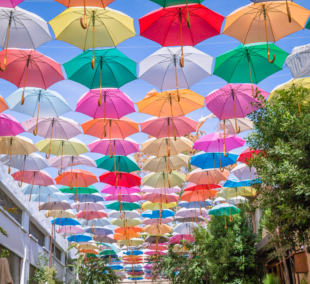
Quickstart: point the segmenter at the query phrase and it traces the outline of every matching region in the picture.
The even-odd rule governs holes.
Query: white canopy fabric
[[[307,45],[295,47],[290,55],[286,58],[285,63],[288,68],[289,68],[291,73],[294,78],[299,78],[306,77],[310,76],[310,44],[307,44]]]

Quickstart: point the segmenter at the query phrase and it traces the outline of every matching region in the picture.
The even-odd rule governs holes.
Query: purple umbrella
[[[57,230],[57,233],[62,234],[70,235],[79,234],[83,234],[85,232],[83,228],[80,226],[63,226]]]
[[[93,89],[83,95],[79,100],[77,104],[76,111],[77,112],[83,113],[95,119],[98,118],[106,118],[119,119],[124,116],[131,113],[135,112],[134,104],[129,97],[118,89]]]
[[[62,168],[72,167],[75,166],[79,165],[83,165],[91,167],[96,167],[96,162],[90,158],[84,155],[74,156],[67,155],[65,156],[56,156],[49,159],[48,160],[50,167],[59,168],[62,166]],[[62,162],[61,160],[62,158]]]
[[[105,206],[101,203],[87,202],[79,203],[81,202],[76,202],[72,204],[72,208],[75,209],[85,211],[97,211],[105,209]]]
[[[221,120],[230,119],[235,118],[236,129],[238,134],[240,131],[240,126],[238,129],[236,118],[244,118],[250,113],[258,109],[259,108],[258,99],[261,95],[265,100],[269,94],[258,87],[254,85],[252,85],[256,88],[255,95],[253,95],[252,86],[251,84],[228,84],[220,89],[213,92],[208,95],[205,102],[208,109],[212,112]]]
[[[129,188],[125,187],[119,187],[115,188],[115,186],[107,185],[101,190],[101,193],[109,194],[114,195],[124,194],[126,195],[134,193],[136,193],[140,192],[140,189],[137,187],[133,187]]]
[[[12,116],[10,115],[4,114],[0,114],[0,136],[15,136],[25,131],[18,121]]]
[[[100,153],[104,155],[111,155],[109,154],[126,156],[139,151],[139,144],[133,140],[129,138],[125,138],[124,140],[118,139],[104,139],[100,140],[100,139],[96,140],[90,144],[88,145],[90,150],[90,152]]]

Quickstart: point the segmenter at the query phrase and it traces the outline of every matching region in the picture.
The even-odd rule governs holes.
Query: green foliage
[[[0,233],[6,237],[8,237],[9,236],[7,232],[1,227],[0,228]]]
[[[10,251],[5,249],[4,248],[1,252],[0,258],[8,258],[9,254],[10,256]]]
[[[37,266],[35,273],[35,276],[31,279],[27,280],[29,284],[35,283],[42,284],[48,283],[49,284],[60,284],[64,283],[56,278],[57,273],[57,269],[55,267],[49,268],[48,263],[48,259],[45,255],[44,253],[40,253],[38,257]]]
[[[280,282],[280,280],[278,276],[274,274],[270,273],[272,274],[267,274],[264,278],[263,280],[263,284],[279,284]]]
[[[264,108],[251,114],[250,119],[254,121],[255,131],[250,134],[247,138],[247,142],[250,147],[255,150],[263,150],[265,154],[255,155],[250,162],[251,166],[255,167],[262,181],[262,185],[258,186],[258,195],[255,202],[258,207],[269,213],[265,214],[263,226],[269,231],[269,246],[277,249],[275,256],[284,256],[289,249],[306,242],[310,226],[310,130],[310,105],[304,101],[309,94],[309,90],[302,87],[295,87],[288,90],[280,90],[277,95],[277,99],[266,103]]]
[[[174,275],[173,279],[175,284],[188,283],[195,283],[230,284],[237,283],[250,284],[259,283],[260,270],[258,266],[255,243],[256,239],[251,226],[251,215],[246,212],[247,208],[243,207],[239,215],[234,215],[231,222],[227,219],[227,229],[225,229],[225,220],[223,216],[212,216],[211,220],[208,224],[208,229],[201,226],[194,232],[195,238],[195,242],[191,244],[185,243],[189,256],[187,258],[172,251],[173,247],[171,244],[167,255],[158,257],[158,266],[154,272],[154,279],[159,273],[163,273],[168,276],[172,275],[174,271],[178,270],[178,273]]]

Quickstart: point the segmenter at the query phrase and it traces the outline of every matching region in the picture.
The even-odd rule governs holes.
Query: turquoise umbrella
[[[119,210],[117,211],[126,210],[131,211],[137,209],[139,209],[141,207],[138,203],[120,202],[113,202],[111,203],[106,205],[107,210],[108,209]]]
[[[239,214],[240,210],[235,206],[227,203],[223,203],[213,207],[209,212],[209,215],[218,216],[224,216],[225,220],[225,229],[227,229],[226,218],[226,216],[229,216],[231,221],[233,220],[231,216],[232,215],[234,215]]]
[[[101,168],[111,172],[113,171],[116,172],[124,172],[131,173],[129,172],[139,171],[140,169],[135,160],[132,156],[122,156],[116,155],[111,158],[107,155],[100,158],[96,160],[97,168]]]

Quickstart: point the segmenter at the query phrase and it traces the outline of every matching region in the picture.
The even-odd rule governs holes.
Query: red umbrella
[[[141,184],[141,179],[138,175],[129,173],[119,172],[116,174],[113,172],[106,172],[99,177],[100,181],[100,182],[109,184],[115,186],[131,187],[138,186]]]
[[[245,150],[240,154],[238,159],[236,160],[239,162],[241,162],[247,164],[252,157],[253,154],[257,155],[259,153],[263,151],[259,150],[255,150],[248,148]]]
[[[178,5],[165,8],[161,8],[146,15],[139,20],[140,28],[140,35],[156,42],[164,46],[176,46],[181,45],[182,51],[182,59],[180,59],[180,64],[182,68],[184,66],[183,45],[188,46],[193,46],[213,36],[219,35],[224,17],[202,5],[198,4],[188,4],[188,12],[191,19],[191,23],[187,22],[187,5]]]
[[[192,191],[208,190],[213,189],[221,188],[221,186],[217,184],[200,184],[198,185],[193,183],[189,183],[184,190],[185,192]]]
[[[0,78],[8,81],[20,88],[31,87],[36,87],[46,89],[57,82],[64,79],[61,68],[60,64],[38,52],[34,50],[30,49],[7,49],[7,63],[5,71],[0,73]],[[0,62],[4,61],[5,54],[5,50],[0,51]],[[24,91],[22,95],[21,104],[25,103],[24,102]]]
[[[99,219],[108,217],[106,213],[102,210],[98,210],[100,211],[81,211],[78,213],[76,215],[77,218],[82,219],[90,220],[95,219]]]

